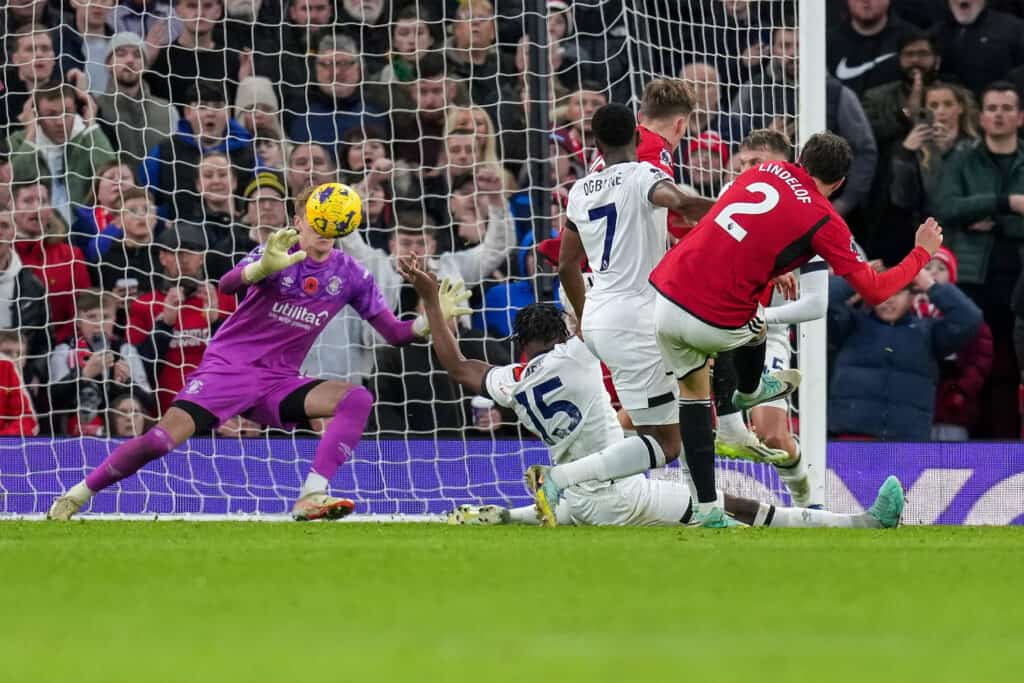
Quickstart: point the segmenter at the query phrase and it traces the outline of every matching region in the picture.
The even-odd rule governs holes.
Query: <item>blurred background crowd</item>
[[[0,137],[0,434],[134,435],[157,417],[199,362],[210,337],[238,303],[217,291],[218,278],[293,216],[290,198],[306,186],[337,180],[354,186],[364,199],[364,224],[338,245],[372,271],[387,301],[402,315],[415,315],[420,302],[394,269],[396,256],[417,252],[442,276],[461,278],[472,288],[475,314],[460,321],[463,353],[500,365],[518,359],[508,335],[517,310],[539,298],[558,298],[547,251],[537,243],[561,230],[568,190],[596,155],[588,121],[608,101],[633,102],[646,74],[682,78],[694,88],[697,107],[675,159],[678,180],[711,197],[733,177],[740,140],[759,127],[796,134],[798,47],[792,0],[649,0],[639,13],[628,0],[546,0],[549,78],[538,78],[523,0],[7,0],[0,15],[4,31]],[[829,0],[827,127],[848,139],[856,155],[847,183],[834,203],[879,269],[902,259],[922,218],[934,214],[946,229],[947,245],[911,287],[871,310],[835,282],[830,295],[829,431],[835,437],[897,440],[1019,438],[1024,323],[1024,150],[1020,145],[1024,47],[1024,2],[1009,0]],[[390,349],[355,315],[342,314],[328,325],[302,367],[307,374],[364,383],[378,398],[369,432],[386,436],[453,436],[513,429],[506,415],[471,401],[439,370],[426,343]],[[542,134],[547,165],[530,164],[531,113],[548,113]],[[221,435],[259,436],[263,428],[240,417],[217,429]]]

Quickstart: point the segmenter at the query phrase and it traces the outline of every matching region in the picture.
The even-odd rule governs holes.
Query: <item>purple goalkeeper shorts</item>
[[[186,379],[186,385],[174,398],[172,405],[180,402],[195,405],[212,414],[217,420],[217,425],[237,415],[241,415],[263,425],[279,428],[293,428],[299,419],[298,415],[290,416],[287,424],[283,421],[281,413],[282,402],[296,391],[308,386],[323,383],[320,379],[298,376],[292,373],[252,367],[223,368],[219,367],[209,368],[201,365]]]

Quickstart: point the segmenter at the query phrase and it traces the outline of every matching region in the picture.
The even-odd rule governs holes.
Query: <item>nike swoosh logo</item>
[[[875,59],[853,67],[847,65],[846,57],[843,57],[836,67],[835,76],[842,81],[858,78],[883,62],[896,56],[895,52],[881,55]]]

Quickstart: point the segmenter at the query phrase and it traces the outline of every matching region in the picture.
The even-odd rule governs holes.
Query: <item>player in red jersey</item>
[[[740,381],[733,402],[742,410],[789,395],[799,383],[799,371],[792,370],[769,374],[764,371],[766,324],[758,297],[772,279],[804,265],[817,253],[831,266],[836,275],[846,278],[866,302],[876,305],[909,284],[942,243],[942,229],[932,218],[918,228],[915,247],[897,266],[879,275],[861,257],[848,227],[827,199],[842,185],[853,155],[846,141],[830,132],[812,135],[801,152],[799,165],[783,162],[765,162],[741,174],[688,238],[671,250],[653,271],[650,280],[659,294],[656,305],[656,333],[660,349],[680,383],[680,423],[687,463],[699,498],[694,520],[707,526],[725,526],[728,522],[716,497],[708,359],[719,352],[737,348],[734,358]]]

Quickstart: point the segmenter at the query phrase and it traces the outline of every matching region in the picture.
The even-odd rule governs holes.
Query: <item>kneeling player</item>
[[[445,326],[436,280],[413,259],[402,262],[401,268],[422,299],[433,334],[434,351],[453,380],[471,390],[486,395],[502,406],[514,409],[522,424],[548,445],[554,463],[570,462],[619,442],[624,437],[603,385],[600,363],[578,337],[570,336],[561,313],[552,304],[532,304],[520,310],[515,321],[515,334],[529,360],[526,364],[497,367],[463,357],[450,330]],[[565,489],[555,510],[556,517],[539,520],[547,526],[568,523],[592,525],[668,525],[688,522],[693,512],[688,486],[679,483],[647,479],[641,473],[614,481],[587,481]],[[893,527],[898,523],[903,507],[903,489],[894,476],[884,483],[873,506],[863,515],[842,515],[824,511],[777,507],[742,498],[725,497],[726,510],[747,524],[783,527]],[[462,506],[453,517],[457,523],[538,523],[535,506],[507,510],[497,506]]]
[[[361,436],[372,405],[372,396],[365,388],[340,381],[323,381],[299,375],[299,367],[324,325],[348,304],[391,344],[404,344],[429,333],[425,318],[400,322],[386,305],[372,277],[361,265],[313,230],[306,219],[305,204],[312,190],[305,190],[295,199],[295,229],[280,230],[219,280],[220,291],[230,295],[247,288],[243,301],[212,338],[200,365],[188,376],[186,385],[158,424],[141,436],[122,443],[90,474],[52,504],[47,518],[67,520],[96,493],[129,476],[149,462],[167,454],[197,432],[203,433],[238,413],[264,424],[284,429],[314,418],[331,418],[317,448],[312,466],[291,513],[296,520],[331,519],[347,516],[354,508],[353,501],[328,495],[329,479],[353,452]],[[441,294],[442,320],[472,312],[462,306],[470,294],[460,285]]]

